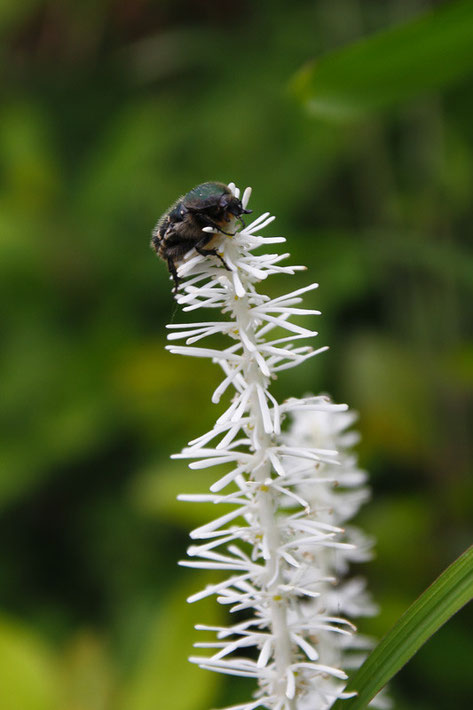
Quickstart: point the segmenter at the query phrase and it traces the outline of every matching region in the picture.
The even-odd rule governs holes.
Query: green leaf
[[[331,710],[363,710],[373,698],[386,684],[413,656],[426,641],[454,614],[473,598],[473,545],[440,575],[434,583],[416,600],[374,650],[361,667],[350,680],[346,688],[349,692],[357,691],[357,696],[347,700],[337,700]]]
[[[361,114],[380,108],[392,106],[416,96],[440,89],[473,72],[473,1],[461,0],[456,2],[443,3],[437,10],[426,13],[406,24],[379,33],[321,57],[303,68],[294,78],[292,87],[296,95],[305,102],[314,116],[340,120],[358,118]]]

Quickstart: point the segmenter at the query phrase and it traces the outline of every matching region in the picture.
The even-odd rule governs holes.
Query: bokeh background
[[[253,209],[278,214],[268,233],[286,235],[293,262],[308,264],[308,272],[267,283],[272,294],[316,280],[321,285],[305,302],[321,310],[319,344],[330,344],[331,350],[274,383],[278,397],[325,391],[359,411],[360,461],[370,471],[374,498],[359,517],[359,524],[378,538],[376,559],[363,570],[382,609],[379,618],[363,623],[363,631],[381,636],[413,600],[472,540],[471,429],[467,414],[473,386],[473,347],[467,336],[472,314],[473,260],[471,241],[473,173],[473,3],[411,0],[264,0],[260,2],[217,0],[2,0],[0,7],[2,105],[0,111],[0,419],[0,707],[12,710],[202,710],[247,698],[253,685],[199,670],[185,661],[196,635],[192,624],[220,618],[213,601],[187,606],[185,597],[208,582],[204,574],[176,567],[186,548],[188,531],[213,512],[174,500],[178,492],[205,491],[209,478],[168,457],[210,426],[220,410],[208,400],[220,374],[216,367],[166,353],[164,323],[186,319],[175,307],[166,268],[149,250],[150,229],[176,196],[207,179],[254,186]],[[398,709],[437,710],[473,706],[471,609],[466,608],[433,638],[391,684]],[[361,53],[353,42],[379,34]],[[415,27],[393,42],[391,32],[400,26]],[[426,11],[442,19],[425,22]]]

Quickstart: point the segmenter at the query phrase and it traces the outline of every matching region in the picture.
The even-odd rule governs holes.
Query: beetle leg
[[[202,246],[200,242],[194,246],[194,247],[199,254],[206,256],[212,255],[217,257],[225,268],[230,271],[229,267],[225,262],[223,258],[217,250],[216,248],[209,249],[205,249],[203,244]]]
[[[205,221],[206,225],[212,227],[221,233],[227,236],[235,236],[236,232],[232,233],[227,232],[222,229],[219,225],[207,216],[206,215],[202,215],[201,217],[202,221]]]
[[[169,271],[171,274],[174,281],[174,286],[173,291],[174,295],[176,295],[180,281],[177,272],[174,260],[172,258],[168,258],[167,261]]]

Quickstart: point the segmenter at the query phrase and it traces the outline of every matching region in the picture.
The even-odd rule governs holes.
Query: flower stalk
[[[353,437],[345,430],[352,420],[346,406],[333,404],[327,396],[290,399],[280,405],[270,392],[270,382],[279,372],[298,365],[323,351],[299,342],[318,334],[293,321],[303,315],[315,315],[320,312],[299,307],[303,294],[317,287],[313,284],[272,299],[256,289],[270,274],[292,274],[305,267],[280,265],[289,254],[253,253],[258,248],[285,241],[282,237],[262,237],[259,232],[274,219],[266,212],[230,238],[215,235],[222,260],[190,252],[177,271],[182,281],[177,299],[186,312],[206,307],[222,313],[226,319],[169,326],[170,352],[213,360],[223,370],[223,379],[211,397],[216,404],[230,387],[234,393],[230,403],[210,431],[198,437],[174,458],[193,459],[189,465],[193,469],[224,465],[226,470],[204,495],[180,495],[181,500],[232,505],[234,509],[193,531],[186,566],[226,571],[230,576],[188,598],[193,602],[213,593],[238,619],[225,627],[196,627],[216,633],[215,641],[195,645],[210,650],[211,655],[190,658],[204,669],[256,678],[258,687],[254,698],[234,708],[279,710],[326,709],[345,692],[346,668],[361,661],[355,652],[366,647],[366,640],[353,635],[354,625],[339,614],[346,612],[352,617],[375,612],[361,581],[338,584],[352,559],[366,558],[369,543],[358,531],[341,528],[366,498],[365,476],[348,450]],[[201,346],[202,339],[224,336],[231,342],[222,348]],[[250,195],[248,188],[241,197],[244,209]],[[186,345],[173,344],[181,338]],[[238,189],[229,185],[238,198]]]

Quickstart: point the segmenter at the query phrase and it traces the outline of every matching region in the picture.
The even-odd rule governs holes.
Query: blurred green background
[[[185,597],[208,582],[204,574],[176,567],[185,553],[188,531],[213,511],[174,501],[178,492],[205,491],[210,477],[168,457],[210,426],[221,409],[208,401],[220,374],[214,366],[166,353],[164,328],[175,310],[166,268],[149,250],[150,229],[177,195],[210,178],[254,187],[254,213],[270,210],[278,217],[266,234],[286,234],[293,262],[308,264],[308,272],[267,283],[274,295],[316,280],[322,285],[305,302],[321,310],[319,345],[330,344],[331,351],[280,378],[273,391],[281,398],[328,391],[360,412],[361,462],[370,472],[374,495],[358,522],[378,539],[377,558],[363,570],[383,612],[361,627],[381,636],[430,581],[472,541],[473,494],[471,430],[468,419],[473,383],[473,347],[467,336],[472,314],[473,260],[471,241],[473,174],[473,3],[411,0],[263,0],[259,2],[218,0],[1,0],[0,7],[2,105],[0,111],[0,287],[1,291],[0,392],[0,707],[9,710],[202,710],[247,698],[253,685],[196,669],[185,661],[197,636],[192,624],[216,621],[220,613],[213,601],[187,606]],[[471,609],[466,608],[431,640],[391,685],[398,709],[437,710],[473,706]],[[174,322],[187,320],[178,310]]]

